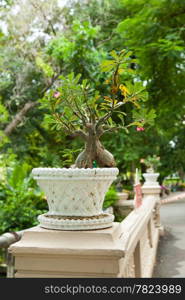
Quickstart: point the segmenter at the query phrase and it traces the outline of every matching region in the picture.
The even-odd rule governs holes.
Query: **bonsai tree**
[[[67,76],[60,76],[60,79],[55,89],[49,91],[45,96],[43,100],[45,104],[50,104],[50,110],[51,114],[46,117],[48,121],[55,124],[57,129],[65,131],[65,133],[75,137],[80,136],[83,140],[85,145],[83,151],[78,156],[75,162],[75,167],[80,168],[92,168],[94,164],[100,167],[114,167],[116,164],[113,156],[102,144],[100,140],[104,133],[122,128],[128,131],[128,126],[136,126],[138,131],[143,131],[145,123],[152,123],[156,113],[152,110],[148,112],[143,106],[142,103],[147,100],[147,93],[141,82],[138,81],[134,83],[129,81],[123,82],[123,76],[124,72],[132,71],[130,68],[131,63],[135,63],[135,60],[131,58],[132,52],[124,50],[120,52],[112,51],[110,54],[112,58],[102,62],[101,71],[109,73],[106,81],[107,87],[107,91],[105,95],[101,95],[97,90],[92,89],[90,82],[87,80],[81,80],[81,75],[79,74],[76,76],[72,73]],[[125,124],[126,113],[119,109],[129,103],[133,105],[132,115],[133,119],[129,124]],[[121,125],[116,123],[113,119],[116,114],[121,120]]]
[[[147,158],[143,159],[140,160],[141,163],[144,163],[147,169],[146,168],[147,173],[152,173],[157,172],[158,167],[161,165],[160,159],[161,158],[156,155],[150,156],[151,155],[147,156]]]

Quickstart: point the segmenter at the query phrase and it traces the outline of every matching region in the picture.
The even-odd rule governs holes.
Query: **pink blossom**
[[[60,97],[61,93],[60,95],[60,92],[55,92],[53,96],[56,98]]]
[[[136,130],[139,131],[144,131],[144,128],[142,127],[137,127]]]

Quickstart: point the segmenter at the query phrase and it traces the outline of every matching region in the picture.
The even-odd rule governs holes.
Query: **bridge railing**
[[[159,203],[155,197],[148,198],[143,200],[143,204],[138,208],[133,210],[121,223],[122,231],[125,237],[124,242],[122,246],[125,253],[121,263],[122,269],[120,273],[122,277],[134,277],[132,278],[152,277],[153,269],[154,267],[157,249],[160,234],[161,226],[159,220],[159,208],[158,210]]]
[[[88,250],[85,256],[87,269],[87,273],[85,277],[92,276],[88,265],[93,266],[93,264],[89,264],[91,260],[93,261],[97,258],[96,254],[100,260],[100,253],[102,256],[102,265],[104,262],[106,267],[101,275],[106,278],[110,273],[112,277],[133,278],[152,277],[153,270],[155,262],[156,255],[159,238],[162,228],[160,222],[160,209],[159,186],[153,187],[145,186],[143,190],[144,197],[143,198],[142,205],[138,208],[133,209],[123,221],[116,225],[119,229],[119,234],[114,235],[114,240],[111,239],[111,234],[109,234],[110,242],[114,247],[111,246],[110,249],[105,247],[105,254],[103,255],[102,249],[100,249],[98,244],[95,244],[97,248],[95,252]],[[0,248],[4,247],[7,249],[12,244],[20,240],[24,232],[24,230],[16,233],[5,233],[0,238]],[[14,277],[14,259],[11,251],[7,253],[7,277]],[[22,243],[18,242],[19,246],[13,247],[14,256],[19,255],[16,248],[20,251]],[[25,262],[29,262],[29,255],[33,254],[28,252],[24,255]],[[28,229],[28,231],[26,230],[30,235],[35,234]],[[73,277],[79,277],[75,270]],[[121,253],[121,254],[114,258],[115,253]],[[99,235],[102,235],[104,231],[100,230]],[[20,260],[17,260],[17,266],[19,267]],[[52,259],[54,259],[55,251],[52,254]],[[108,270],[107,263],[110,265],[110,270]],[[86,253],[86,248],[84,248],[82,252]],[[34,254],[33,260],[36,259],[36,254]],[[39,242],[32,239],[33,243]],[[52,270],[52,274],[55,274],[55,270]],[[78,258],[76,255],[77,264],[78,266]],[[108,273],[104,273],[106,268]],[[115,252],[116,248],[120,251]],[[110,257],[111,257],[112,266],[110,262]],[[36,244],[32,246],[37,248]],[[69,252],[73,254],[74,250]],[[82,249],[77,253],[80,254]],[[67,247],[64,251],[68,251]],[[30,274],[32,274],[32,270],[30,270]],[[90,235],[94,238],[91,232]],[[49,267],[52,267],[51,262]],[[25,238],[23,245],[26,241],[26,240]],[[89,258],[86,257],[88,253]],[[50,259],[51,255],[47,257]],[[113,269],[115,272],[111,273]],[[43,235],[40,231],[39,234]],[[61,258],[62,259],[62,254],[60,254]],[[38,253],[38,259],[40,254]],[[107,259],[106,256],[108,252]],[[76,245],[78,246],[79,242]],[[114,263],[115,269],[113,266]]]
[[[10,278],[14,277],[14,258],[12,254],[8,251],[8,247],[14,243],[20,240],[24,232],[24,229],[23,231],[15,232],[9,232],[5,233],[0,236],[0,249],[2,249],[4,250],[6,266],[6,277]]]

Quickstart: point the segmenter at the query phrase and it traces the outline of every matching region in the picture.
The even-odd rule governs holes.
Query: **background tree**
[[[184,167],[183,162],[179,168],[182,152],[182,138],[184,126],[184,108],[182,101],[184,94],[184,69],[183,65],[184,59],[184,29],[183,25],[184,9],[184,1],[140,1],[112,0],[68,2],[66,7],[59,6],[57,1],[10,1],[1,7],[1,18],[4,24],[0,42],[1,51],[0,60],[1,75],[0,80],[1,109],[5,114],[5,118],[1,119],[1,141],[4,145],[1,151],[5,152],[9,149],[18,154],[18,159],[26,160],[33,166],[40,164],[47,165],[69,165],[81,149],[81,141],[74,141],[75,147],[80,150],[75,153],[70,152],[71,136],[63,137],[54,134],[43,121],[44,115],[47,111],[40,109],[39,100],[47,89],[56,84],[58,76],[72,72],[76,73],[80,71],[83,77],[90,79],[94,86],[102,92],[106,91],[106,87],[103,83],[106,79],[104,74],[99,75],[98,66],[106,52],[113,49],[131,48],[134,54],[141,62],[137,72],[137,78],[133,75],[127,74],[128,78],[144,82],[150,95],[149,107],[157,109],[157,120],[154,126],[143,132],[138,132],[133,128],[129,136],[123,131],[119,137],[114,137],[114,142],[105,135],[103,139],[105,146],[115,153],[116,160],[119,161],[118,166],[125,174],[139,165],[140,158],[155,153],[160,156],[163,164],[160,169],[164,176],[178,170],[182,176]],[[169,166],[168,162],[169,152],[173,160],[178,157],[178,164]],[[133,64],[133,69],[137,66]],[[123,107],[123,112],[127,113]]]
[[[185,124],[184,85],[184,43],[185,37],[184,22],[185,0],[96,0],[66,1],[65,6],[60,5],[64,1],[50,0],[1,0],[0,5],[0,148],[1,156],[0,177],[2,168],[9,170],[5,179],[1,182],[0,191],[1,211],[6,211],[2,216],[5,220],[4,230],[8,230],[8,224],[11,215],[12,224],[21,224],[18,212],[15,220],[11,210],[17,191],[26,186],[23,179],[16,188],[16,181],[12,186],[7,184],[17,165],[29,165],[28,171],[37,166],[69,167],[73,163],[82,149],[82,143],[80,139],[75,139],[70,135],[64,135],[52,129],[45,120],[45,116],[49,111],[47,107],[41,107],[41,100],[46,91],[54,90],[58,86],[59,76],[74,72],[75,76],[80,72],[82,76],[81,80],[87,78],[96,89],[103,95],[107,95],[107,86],[104,82],[109,79],[106,73],[99,73],[99,64],[113,48],[119,51],[124,48],[133,50],[132,59],[139,59],[140,64],[136,62],[131,65],[132,71],[122,75],[124,81],[143,82],[149,93],[149,101],[145,104],[150,109],[155,109],[157,116],[155,124],[148,127],[143,131],[138,132],[135,127],[129,129],[129,136],[124,130],[117,134],[109,132],[102,137],[102,143],[115,157],[120,173],[121,180],[125,187],[132,189],[135,167],[141,167],[140,159],[155,154],[161,158],[161,165],[159,169],[161,183],[165,176],[178,172],[181,178],[184,179],[185,163],[185,147],[184,128]],[[33,194],[20,195],[20,203],[25,203],[25,216],[32,207],[29,198],[38,203],[37,198],[34,194],[35,188],[30,181],[28,188],[33,187]],[[121,114],[126,113],[125,121],[128,125],[131,119],[130,108],[129,104],[121,108]],[[121,120],[115,114],[112,120],[121,126]],[[8,203],[5,210],[5,199]],[[25,217],[23,228],[27,222]]]
[[[123,43],[135,51],[141,62],[140,67],[140,73],[141,79],[145,81],[150,97],[148,104],[156,109],[157,115],[155,126],[148,133],[147,143],[161,158],[162,163],[161,170],[164,177],[168,172],[181,171],[184,166],[181,155],[184,154],[182,146],[182,141],[180,144],[178,139],[182,139],[182,133],[184,130],[184,121],[185,107],[183,100],[185,96],[184,79],[185,74],[184,69],[184,50],[185,32],[184,27],[185,5],[185,1],[168,1],[164,0],[160,1],[155,1],[151,0],[146,2],[142,0],[134,1],[120,1],[127,11],[127,18],[122,21],[117,28]],[[181,161],[181,168],[178,163],[174,165],[172,162],[174,155],[176,155],[175,161]],[[171,159],[169,164],[169,152]]]

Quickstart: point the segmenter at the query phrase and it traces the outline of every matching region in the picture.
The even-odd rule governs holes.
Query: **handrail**
[[[159,224],[156,218],[157,218],[159,212],[156,209],[158,202],[157,198],[148,196],[143,198],[143,204],[138,208],[133,210],[120,224],[122,233],[120,237],[120,248],[125,251],[125,255],[122,262],[122,267],[120,273],[120,277],[151,277],[152,275],[156,254],[159,236]]]
[[[21,239],[23,234],[25,230],[21,230],[23,231],[13,232],[7,232],[1,235],[0,236],[0,248],[7,248],[12,244],[20,240]]]
[[[11,253],[8,252],[8,247],[12,244],[18,241],[22,238],[22,236],[25,231],[26,230],[21,230],[23,231],[13,232],[7,232],[1,235],[0,236],[0,249],[3,248],[5,248],[6,257],[6,261],[7,269],[6,267],[7,278],[13,278],[14,276],[14,258]]]
[[[125,251],[130,251],[135,245],[140,238],[142,234],[144,226],[145,227],[146,227],[149,220],[150,219],[154,209],[156,203],[156,199],[151,199],[151,201],[142,201],[144,202],[141,207],[138,208],[133,210],[120,224],[121,225],[123,229],[123,233],[125,236],[125,243],[124,247]]]

